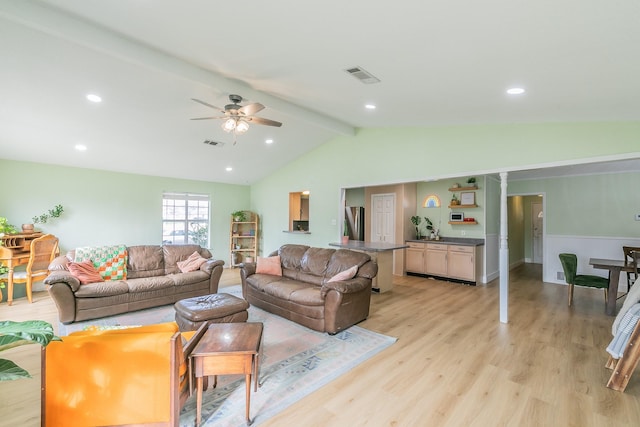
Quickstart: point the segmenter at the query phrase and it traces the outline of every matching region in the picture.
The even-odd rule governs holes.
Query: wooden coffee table
[[[246,392],[246,420],[250,425],[250,406],[251,378],[253,374],[255,383],[253,388],[257,391],[258,384],[259,364],[263,327],[263,323],[220,323],[211,324],[192,352],[190,358],[192,368],[196,379],[197,399],[196,425],[200,425],[203,387],[203,377],[215,375],[245,374]],[[214,380],[214,388],[217,381]]]

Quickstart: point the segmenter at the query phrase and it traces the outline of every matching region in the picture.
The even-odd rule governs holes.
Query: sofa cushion
[[[343,271],[348,269],[355,265],[358,269],[370,260],[370,256],[365,253],[342,249],[339,249],[334,252],[328,265],[327,268],[325,277],[328,279]]]
[[[91,283],[80,286],[78,290],[74,294],[76,298],[91,298],[112,296],[125,294],[129,293],[129,288],[125,282],[119,281],[105,281],[103,282]]]
[[[121,280],[126,279],[127,249],[125,245],[106,245],[108,246],[90,247],[84,247],[76,248],[75,253],[74,262],[79,262],[87,260],[91,260],[101,275],[106,280]]]
[[[258,274],[268,274],[278,276],[282,276],[281,257],[277,255],[278,256],[266,257],[257,257],[256,272]]]
[[[79,262],[71,262],[66,265],[70,273],[79,280],[81,284],[85,284],[97,282],[103,282],[104,280],[100,274],[96,269],[92,261],[90,260]]]
[[[320,306],[324,305],[324,300],[320,293],[321,288],[291,279],[283,278],[281,280],[275,281],[265,285],[263,288],[263,292],[269,295],[283,300],[292,302],[303,305],[313,305]]]
[[[139,245],[128,247],[127,277],[131,279],[164,275],[164,256],[162,246],[158,245]]]
[[[332,282],[348,280],[351,279],[356,276],[358,270],[358,266],[354,264],[354,266],[335,275],[328,280],[328,282]]]
[[[150,291],[173,287],[174,286],[174,282],[171,277],[165,276],[154,276],[152,277],[141,278],[131,279],[127,279],[126,283],[130,292],[133,293]]]
[[[177,262],[186,260],[193,252],[197,252],[201,253],[201,247],[198,245],[189,244],[185,245],[163,245],[162,247],[164,259],[165,274],[171,274],[180,273]]]
[[[302,257],[301,262],[301,271],[305,273],[321,277],[325,276],[325,272],[335,250],[336,249],[318,248],[308,248]]]
[[[177,262],[177,266],[182,273],[191,272],[198,270],[207,260],[200,255],[197,251],[194,251],[186,260]]]
[[[176,287],[193,284],[209,280],[210,276],[211,275],[201,270],[191,272],[183,273],[179,273],[166,276],[171,279]]]
[[[299,270],[301,266],[301,261],[304,254],[310,247],[303,245],[297,245],[287,244],[289,245],[284,245],[279,248],[278,253],[281,258],[281,262],[283,270]]]

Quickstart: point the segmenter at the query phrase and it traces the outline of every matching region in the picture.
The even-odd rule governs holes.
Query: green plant
[[[0,217],[0,235],[7,234],[16,233],[17,231],[16,227],[8,223],[8,219],[4,217]]]
[[[52,325],[47,322],[39,320],[32,320],[23,322],[5,321],[0,321],[0,351],[27,344],[36,343],[46,347],[51,341],[61,341],[61,339],[54,334]],[[6,381],[24,378],[30,378],[31,376],[28,372],[11,361],[4,359],[0,359],[0,381]]]
[[[345,218],[344,223],[343,232],[343,236],[349,236],[348,226],[348,222]]]
[[[421,235],[419,225],[421,224],[422,220],[423,219],[419,216],[411,216],[410,219],[414,226],[415,226],[416,234],[416,239],[420,239]]]
[[[428,217],[424,217],[424,218],[426,222],[426,229],[430,231],[430,232],[434,231],[433,223],[432,222]]]
[[[60,217],[64,210],[62,205],[56,205],[53,209],[49,209],[48,212],[32,218],[34,224],[42,223],[43,224],[47,222],[47,221],[51,219]]]
[[[235,221],[238,222],[242,222],[246,221],[247,217],[245,211],[239,210],[240,211],[236,211],[231,214]]]
[[[467,179],[467,183],[470,184],[475,185],[476,181],[476,178],[475,177],[471,177]]]

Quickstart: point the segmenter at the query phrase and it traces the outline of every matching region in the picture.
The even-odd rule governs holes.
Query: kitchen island
[[[328,243],[331,246],[363,252],[369,255],[374,262],[378,265],[378,272],[372,283],[373,290],[381,293],[386,292],[391,290],[393,286],[392,275],[393,255],[393,251],[410,247],[408,245],[382,242],[369,242],[354,240],[350,240],[346,243]]]

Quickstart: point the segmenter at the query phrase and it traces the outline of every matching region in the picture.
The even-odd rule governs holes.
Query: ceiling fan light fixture
[[[246,121],[242,120],[238,120],[235,128],[235,132],[238,134],[241,134],[245,132],[249,129],[249,125]]]
[[[236,129],[237,124],[235,119],[231,118],[225,120],[222,125],[222,129],[226,132],[230,132]]]

